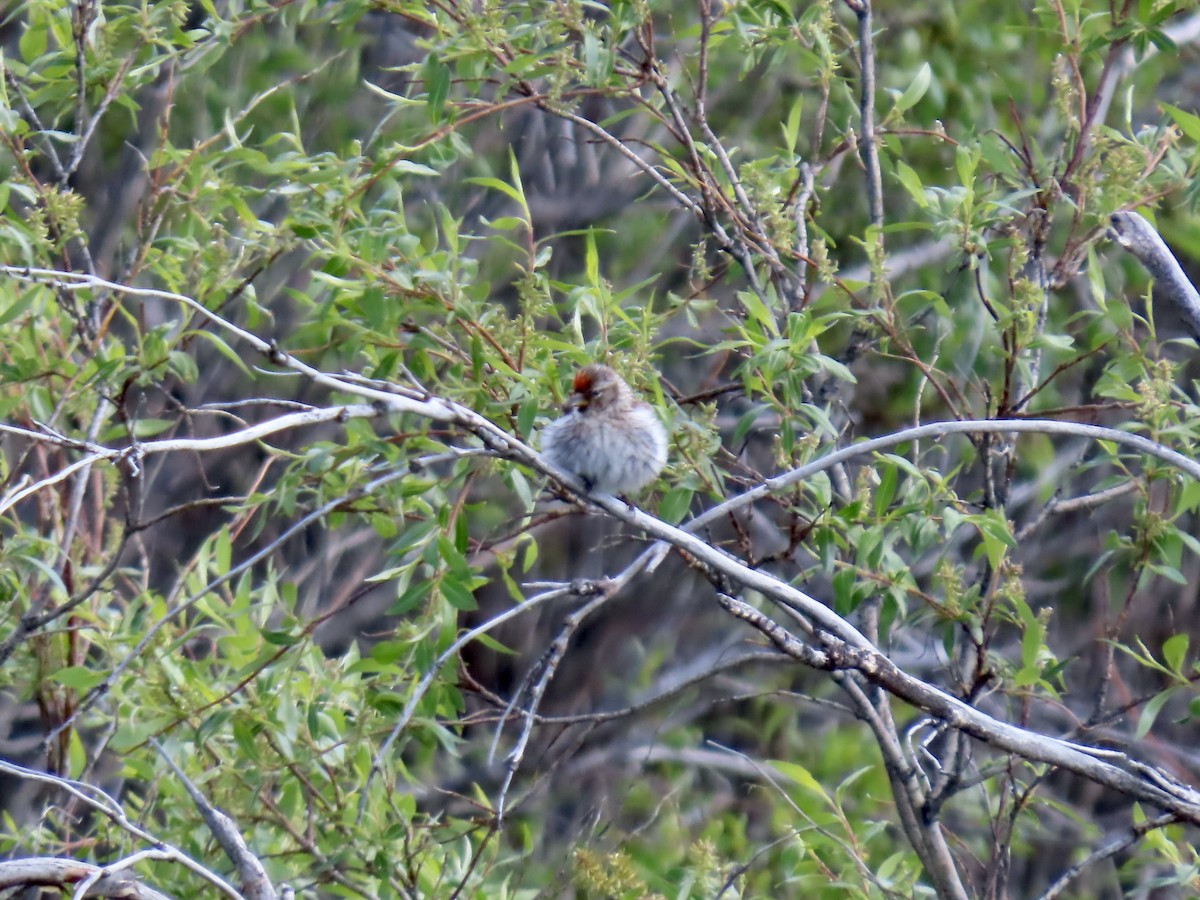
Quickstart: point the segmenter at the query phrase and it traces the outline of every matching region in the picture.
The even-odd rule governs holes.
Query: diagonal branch
[[[1159,285],[1161,291],[1176,310],[1195,339],[1200,342],[1200,294],[1185,273],[1174,255],[1150,222],[1136,211],[1121,211],[1110,216],[1111,232],[1114,241],[1137,258]]]
[[[261,862],[248,848],[235,822],[226,814],[213,806],[183,772],[156,739],[150,738],[152,744],[181,783],[192,800],[209,830],[235,867],[241,880],[243,890],[250,900],[277,900],[277,894]]]

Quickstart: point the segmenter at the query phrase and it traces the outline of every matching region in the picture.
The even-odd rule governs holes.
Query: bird
[[[638,399],[620,375],[606,364],[590,364],[578,370],[574,377],[572,393],[563,407],[563,415],[548,424],[541,433],[542,455],[553,465],[577,476],[588,490],[623,496],[636,492],[653,481],[664,467],[667,459],[667,434],[652,406]]]

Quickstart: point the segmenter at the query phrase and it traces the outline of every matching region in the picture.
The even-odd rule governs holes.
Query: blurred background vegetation
[[[434,666],[456,639],[555,583],[593,584],[622,572],[647,546],[636,530],[547,494],[538,472],[484,455],[470,431],[415,415],[367,416],[288,429],[262,439],[66,469],[87,449],[28,432],[117,448],[173,438],[217,438],[288,413],[355,400],[293,373],[169,294],[181,294],[320,371],[460,402],[529,444],[560,403],[577,364],[608,360],[655,406],[673,435],[670,467],[639,505],[673,524],[855,440],[939,420],[1025,417],[1105,424],[1196,456],[1196,345],[1135,261],[1105,237],[1111,213],[1140,207],[1189,266],[1200,256],[1196,193],[1200,18],[1184,0],[878,3],[863,43],[860,3],[319,0],[144,2],[25,0],[0,11],[0,420],[10,426],[0,464],[0,758],[102,787],[143,827],[232,879],[167,756],[236,822],[271,876],[312,897],[883,897],[945,894],[900,824],[878,748],[833,677],[797,666],[720,608],[704,568],[675,553],[575,621],[585,598],[567,593],[504,622]],[[1160,461],[1097,441],[1037,433],[912,442],[805,480],[706,527],[700,536],[861,622],[899,667],[1001,718],[1049,735],[1120,748],[1194,784],[1197,485]],[[1070,897],[1189,896],[1200,891],[1192,827],[1131,828],[1155,813],[1083,779],[958,741],[898,702],[892,705],[911,754],[934,781],[952,772],[934,810],[969,896],[1038,896],[1088,853],[1135,835],[1065,886]],[[103,863],[139,849],[139,841],[62,793],[11,771],[1,777],[3,856],[66,855]],[[186,868],[159,862],[137,871],[171,896],[206,896],[215,889]],[[25,266],[82,273],[157,295],[21,274]],[[544,681],[537,727],[524,734],[520,715]],[[862,115],[864,71],[875,77],[874,115]]]

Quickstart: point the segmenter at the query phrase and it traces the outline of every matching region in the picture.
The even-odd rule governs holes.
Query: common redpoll
[[[554,465],[578,476],[587,489],[618,495],[634,492],[653,481],[665,464],[667,455],[667,435],[654,410],[647,404],[637,399],[625,381],[612,369],[605,365],[591,364],[578,371],[573,381],[573,392],[564,407],[564,415],[547,425],[541,434],[542,454]]]

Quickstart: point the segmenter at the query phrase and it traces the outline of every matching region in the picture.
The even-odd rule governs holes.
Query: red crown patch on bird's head
[[[573,391],[581,394],[586,393],[592,389],[594,380],[594,374],[590,366],[576,372],[573,382]]]

